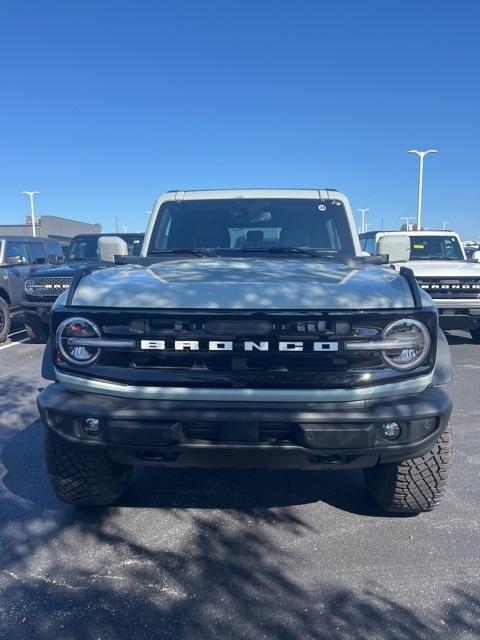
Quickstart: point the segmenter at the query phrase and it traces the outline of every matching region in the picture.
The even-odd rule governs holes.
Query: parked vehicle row
[[[46,342],[49,334],[49,316],[51,306],[60,293],[67,289],[76,271],[85,267],[96,268],[112,266],[115,257],[111,247],[118,247],[117,239],[120,238],[122,243],[120,247],[122,254],[139,256],[144,234],[95,234],[79,235],[72,239],[64,255],[61,245],[55,239],[9,236],[0,238],[0,343],[7,338],[11,322],[12,313],[24,309],[25,330],[33,342]]]
[[[51,308],[57,297],[68,288],[75,274],[81,270],[110,267],[114,262],[115,251],[119,251],[123,255],[139,256],[143,239],[143,234],[137,233],[123,234],[90,234],[77,236],[72,240],[66,253],[64,262],[60,265],[46,265],[42,268],[35,268],[25,280],[24,291],[24,298],[21,305],[24,310],[25,328],[32,341],[37,342],[46,342],[49,335],[49,325]]]
[[[63,252],[58,241],[49,239],[18,236],[5,236],[0,238],[0,342],[4,341],[8,335],[11,323],[11,314],[19,310],[24,296],[24,282],[34,267],[40,265],[55,264],[63,259]]]

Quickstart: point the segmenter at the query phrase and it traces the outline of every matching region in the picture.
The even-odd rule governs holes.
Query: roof
[[[38,241],[42,242],[51,241],[53,240],[50,238],[37,236],[37,237],[30,236],[14,235],[0,235],[0,241],[2,240],[18,242],[33,242]]]
[[[82,233],[78,234],[71,239],[74,240],[80,237],[97,237],[95,238],[104,237],[119,237],[121,238],[126,237],[130,237],[135,236],[142,237],[145,235],[144,232],[121,232],[116,233],[115,231],[110,233]]]
[[[271,189],[263,188],[258,189],[214,189],[210,190],[170,191],[162,195],[159,199],[166,200],[170,199],[177,200],[188,200],[205,199],[207,195],[212,199],[252,198],[283,198],[330,199],[334,193],[336,198],[346,198],[339,191],[330,189],[293,189],[275,188]],[[166,198],[166,194],[173,195],[173,198]]]
[[[404,230],[388,231],[376,230],[378,231],[370,231],[363,233],[359,234],[360,237],[372,237],[377,234],[390,235],[404,235],[406,234],[410,236],[423,236],[427,235],[438,236],[445,236],[458,235],[457,232],[450,230],[433,230],[411,231]]]

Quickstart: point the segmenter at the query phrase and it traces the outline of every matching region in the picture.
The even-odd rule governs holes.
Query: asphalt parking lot
[[[231,639],[385,639],[480,638],[480,531],[479,527],[480,413],[480,345],[473,345],[466,333],[449,336],[455,368],[453,430],[455,438],[454,470],[446,500],[436,512],[415,517],[387,517],[376,512],[367,498],[361,472],[245,472],[139,469],[118,505],[105,509],[78,510],[59,503],[50,490],[43,467],[42,428],[37,419],[35,396],[44,383],[39,375],[43,346],[30,344],[16,319],[9,341],[0,346],[0,638],[17,639],[103,640],[120,638]]]

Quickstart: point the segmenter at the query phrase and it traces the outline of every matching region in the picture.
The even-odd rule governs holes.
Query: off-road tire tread
[[[109,505],[119,498],[125,489],[132,471],[132,467],[111,461],[103,450],[94,449],[80,445],[70,445],[47,429],[45,447],[47,472],[54,491],[59,499],[69,504],[86,506],[101,505]]]
[[[47,342],[48,338],[48,330],[41,325],[45,325],[39,318],[37,323],[37,321],[31,322],[25,317],[24,321],[24,325],[26,333],[29,338],[33,343],[42,344]]]
[[[0,296],[0,304],[4,317],[5,323],[3,328],[0,332],[0,343],[1,343],[7,340],[10,329],[11,323],[11,316],[8,302],[4,298]]]
[[[452,460],[452,445],[451,430],[448,428],[441,434],[430,451],[422,456],[405,460],[398,463],[379,464],[374,467],[365,469],[364,473],[368,489],[370,494],[381,509],[390,512],[417,514],[433,510],[441,501],[445,493]]]

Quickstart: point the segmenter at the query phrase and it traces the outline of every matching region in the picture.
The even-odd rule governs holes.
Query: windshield
[[[411,236],[410,241],[411,247],[410,260],[464,260],[464,258],[460,244],[458,240],[455,236],[432,236],[426,235],[424,236]]]
[[[99,236],[93,235],[88,235],[75,238],[70,245],[66,256],[66,260],[100,260],[100,255],[98,249],[98,242]],[[143,237],[137,234],[118,234],[127,244],[128,250],[128,255],[139,256],[142,247]]]
[[[171,202],[164,203],[157,217],[148,253],[186,249],[215,249],[219,254],[223,250],[229,252],[266,251],[290,247],[308,247],[343,256],[354,256],[354,250],[349,224],[343,204],[336,200],[296,199],[214,199]]]

